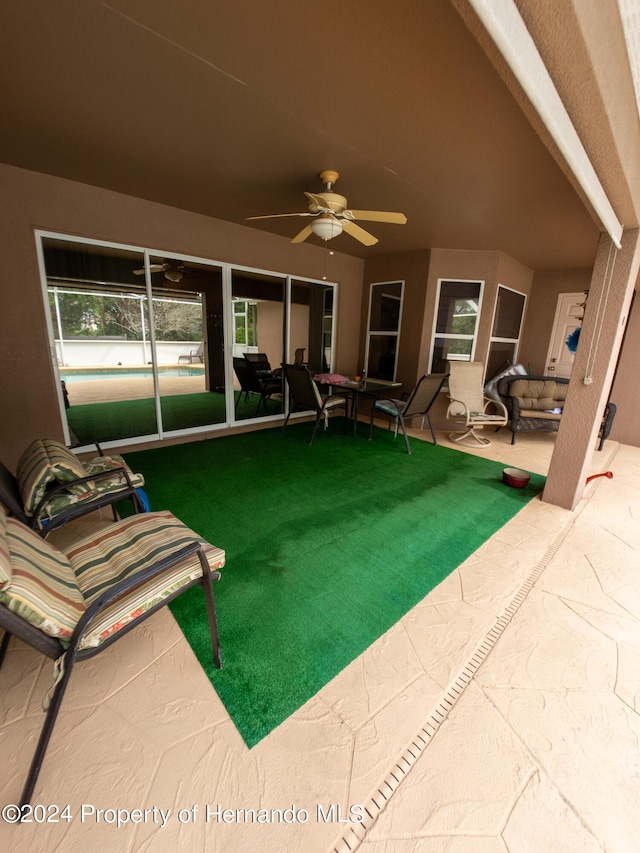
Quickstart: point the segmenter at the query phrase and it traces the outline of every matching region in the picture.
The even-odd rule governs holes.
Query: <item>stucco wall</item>
[[[530,368],[530,372],[536,375],[546,374],[546,359],[556,311],[558,294],[577,292],[589,290],[592,271],[588,269],[538,272],[534,275],[532,292],[527,314],[520,352],[520,362]]]
[[[638,376],[638,366],[640,362],[640,301],[636,290],[625,335],[621,357],[619,361],[610,396],[611,402],[616,404],[618,410],[611,434],[612,439],[625,444],[640,446],[640,382]]]
[[[373,283],[404,281],[403,309],[400,332],[400,347],[398,352],[397,377],[407,388],[413,387],[419,375],[426,371],[426,363],[422,357],[423,323],[427,293],[427,281],[430,251],[388,255],[369,259],[365,263],[365,283],[363,295],[362,330],[360,343],[361,361],[363,361],[368,320],[367,314],[368,310],[370,287]]]
[[[324,277],[339,284],[338,309],[337,369],[349,374],[357,370],[362,287],[363,261],[335,251],[330,257],[323,247],[291,244],[283,238],[174,208],[21,169],[0,164],[0,239],[3,249],[3,272],[0,284],[0,325],[1,387],[4,417],[0,421],[0,459],[12,468],[29,441],[45,435],[63,440],[59,403],[45,321],[45,315],[34,233],[38,229],[149,248],[157,252],[181,254],[320,280]]]

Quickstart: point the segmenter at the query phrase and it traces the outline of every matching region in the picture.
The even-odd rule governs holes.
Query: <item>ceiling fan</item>
[[[343,230],[366,246],[372,246],[378,242],[377,238],[356,224],[354,220],[372,221],[396,224],[405,224],[407,220],[404,213],[347,209],[347,198],[333,192],[333,186],[340,175],[335,171],[325,170],[319,174],[319,178],[325,185],[325,191],[320,193],[304,193],[309,201],[308,212],[247,217],[251,220],[292,216],[313,217],[312,221],[292,239],[291,243],[301,243],[313,233],[321,239],[327,241],[341,234]]]
[[[178,282],[182,279],[184,268],[182,264],[171,264],[167,262],[160,264],[150,264],[149,268],[151,273],[163,271],[165,279],[172,282]],[[137,275],[142,275],[145,273],[145,269],[141,268],[133,271]]]

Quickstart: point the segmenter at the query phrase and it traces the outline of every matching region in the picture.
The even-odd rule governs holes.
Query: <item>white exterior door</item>
[[[546,363],[546,374],[569,378],[571,373],[575,356],[566,345],[567,337],[580,326],[584,310],[585,292],[559,294],[555,318]]]

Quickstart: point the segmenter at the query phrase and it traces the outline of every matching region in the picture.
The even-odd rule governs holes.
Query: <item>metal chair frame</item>
[[[194,542],[165,558],[110,587],[89,606],[77,624],[67,648],[56,639],[45,634],[8,609],[4,604],[0,604],[0,627],[4,627],[4,635],[0,647],[0,668],[3,661],[11,634],[15,636],[49,657],[56,659],[63,657],[62,674],[54,689],[20,800],[21,808],[30,802],[74,664],[97,654],[152,615],[187,589],[197,584],[204,589],[214,661],[218,668],[222,668],[219,637],[212,583],[221,577],[220,572],[211,569],[201,544]],[[86,630],[100,613],[112,602],[124,594],[143,584],[192,554],[197,554],[202,567],[202,576],[190,582],[143,613],[105,640],[99,646],[80,650],[79,646]]]

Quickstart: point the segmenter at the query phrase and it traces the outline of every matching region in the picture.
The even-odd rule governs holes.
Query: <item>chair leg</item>
[[[69,654],[69,660],[66,654],[63,663],[64,670],[61,678],[54,690],[46,716],[44,725],[41,732],[22,793],[20,801],[21,807],[29,804],[36,784],[62,701],[64,694],[66,690],[73,665],[73,656]]]
[[[222,669],[222,664],[219,635],[213,590],[213,583],[214,579],[219,579],[220,575],[218,572],[211,572],[204,553],[199,549],[198,554],[203,572],[201,584],[205,595],[214,662],[218,669]]]
[[[430,416],[430,415],[427,411],[426,415],[429,425],[433,440],[434,447],[435,446],[437,445],[437,440],[436,436]]]
[[[129,497],[135,514],[140,514],[146,512],[144,504],[139,495],[137,491]]]
[[[412,452],[410,446],[408,437],[405,424],[404,419],[402,415],[398,415],[398,419],[402,428],[402,431],[404,435],[405,442],[407,453],[410,455]]]
[[[470,425],[465,432],[450,433],[449,436],[450,440],[457,442],[462,442],[471,439],[476,443],[475,446],[485,447],[491,445],[491,441],[479,435],[475,432],[476,426]]]
[[[1,668],[7,649],[8,645],[11,635],[9,631],[5,629],[0,647],[0,666]]]
[[[315,424],[312,433],[311,437],[308,443],[310,445],[311,445],[315,437],[318,426],[323,415],[324,414],[320,411],[317,415]]]

